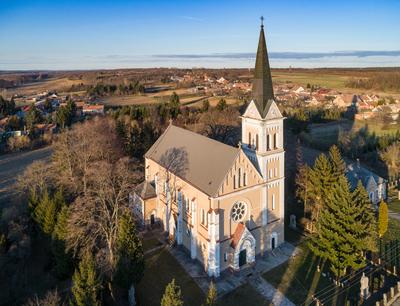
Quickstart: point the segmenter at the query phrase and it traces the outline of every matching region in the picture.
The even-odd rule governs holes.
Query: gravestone
[[[296,229],[297,226],[296,221],[296,215],[292,214],[290,216],[290,220],[289,227],[293,229]]]
[[[365,275],[364,271],[360,280],[361,285],[360,290],[360,296],[363,300],[367,299],[370,295],[369,290],[369,278],[366,276]]]

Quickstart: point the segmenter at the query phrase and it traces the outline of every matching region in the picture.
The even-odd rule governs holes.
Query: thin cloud
[[[269,52],[269,57],[275,59],[314,59],[318,58],[339,57],[360,57],[358,58],[377,56],[400,56],[400,50],[388,51],[371,51],[366,50],[362,51],[345,51],[323,52]],[[187,59],[210,58],[237,59],[251,59],[255,58],[255,53],[248,53],[221,53],[199,54],[166,54],[152,55],[156,58],[173,59]]]
[[[180,18],[187,20],[193,21],[197,21],[200,22],[205,20],[203,19],[198,17],[183,15],[185,16],[180,16]]]

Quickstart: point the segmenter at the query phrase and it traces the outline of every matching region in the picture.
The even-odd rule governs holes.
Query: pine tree
[[[350,189],[346,177],[341,175],[330,190],[326,195],[325,207],[321,212],[317,225],[317,233],[311,241],[309,245],[311,250],[317,255],[328,260],[332,272],[338,277],[342,276],[345,272],[346,268],[350,267],[354,269],[358,269],[364,266],[364,262],[361,259],[361,254],[364,249],[364,241],[359,237],[359,233],[362,232],[363,226],[361,222],[357,220],[358,214],[357,207],[352,200]]]
[[[162,298],[161,302],[161,306],[182,306],[183,302],[181,294],[181,290],[179,286],[175,284],[175,279],[173,279],[166,287],[165,292]]]
[[[367,193],[360,180],[357,186],[352,195],[352,199],[357,209],[358,216],[357,217],[357,221],[363,225],[362,230],[359,234],[359,238],[364,241],[365,250],[376,251],[377,249],[376,243],[377,239],[377,227],[375,215],[372,205]]]
[[[144,255],[141,241],[137,235],[134,221],[132,216],[129,212],[125,212],[121,217],[118,227],[117,252],[118,256],[115,275],[115,280],[122,288],[128,289],[131,285],[139,282],[143,276],[144,270]]]
[[[47,190],[45,190],[42,196],[34,209],[33,216],[33,218],[42,230],[45,220],[46,216],[46,212],[48,208],[50,205],[51,199],[49,194]]]
[[[34,212],[36,208],[40,201],[38,194],[38,193],[35,188],[30,188],[28,200],[28,208],[32,217],[34,218]]]
[[[53,199],[49,199],[48,203],[42,204],[46,206],[42,208],[46,210],[44,210],[44,217],[42,223],[42,229],[45,234],[50,235],[51,235],[54,229],[54,227],[56,223],[57,210],[56,203]]]
[[[307,213],[311,212],[310,211],[308,200],[310,196],[310,192],[311,188],[309,176],[310,168],[305,164],[300,164],[298,167],[295,180],[296,184],[296,197],[300,200],[301,200],[304,206],[304,211]]]
[[[55,261],[55,270],[56,274],[60,279],[64,279],[70,275],[73,265],[72,257],[70,253],[66,251],[65,242],[67,231],[67,223],[69,215],[69,210],[67,206],[63,206],[61,210],[57,216],[57,222],[54,228],[52,236],[52,251]]]
[[[73,284],[71,289],[73,297],[72,301],[72,305],[81,306],[94,306],[101,305],[99,295],[101,286],[101,282],[98,276],[93,258],[93,257],[90,253],[86,253],[80,262],[78,267],[75,272],[72,278]]]
[[[338,179],[341,175],[345,174],[346,166],[345,162],[344,161],[341,156],[340,152],[337,146],[335,145],[334,145],[330,147],[329,153],[329,157],[332,167],[332,173],[334,180]]]
[[[319,217],[320,213],[325,204],[326,194],[329,194],[335,181],[332,174],[332,167],[330,162],[325,154],[320,154],[315,161],[314,166],[310,170],[308,174],[309,175],[310,185],[309,200],[308,200],[311,213],[311,220],[314,228]]]
[[[386,232],[388,228],[388,208],[386,203],[382,200],[379,205],[378,226],[378,230],[379,238],[382,238]]]
[[[215,286],[213,282],[211,280],[208,292],[204,306],[213,306],[217,305],[217,291]]]
[[[66,203],[64,195],[63,188],[62,187],[57,190],[57,191],[54,195],[53,200],[55,203],[55,205],[57,213],[60,212],[63,207],[66,206]]]

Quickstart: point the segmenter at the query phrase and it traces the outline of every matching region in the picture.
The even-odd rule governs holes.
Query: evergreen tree
[[[65,206],[66,206],[66,203],[64,195],[63,189],[61,186],[56,192],[54,195],[53,200],[55,203],[55,205],[57,213]]]
[[[175,284],[175,279],[173,279],[166,287],[164,294],[161,301],[161,306],[182,306],[183,302],[181,294],[181,290],[179,286]]]
[[[30,212],[32,217],[34,217],[34,212],[36,208],[40,201],[38,194],[38,193],[35,188],[30,188],[28,199],[28,208]]]
[[[206,112],[208,111],[210,107],[210,103],[208,99],[205,99],[202,104],[202,112]]]
[[[173,93],[170,98],[169,103],[170,113],[172,118],[175,119],[178,115],[180,112],[180,101],[179,96],[175,93],[177,92],[173,92]]]
[[[101,282],[97,274],[95,263],[93,257],[90,253],[86,253],[80,262],[78,267],[75,271],[72,278],[73,284],[71,289],[73,297],[72,301],[72,305],[81,306],[94,306],[101,305],[100,296]]]
[[[363,239],[360,239],[359,233],[363,231],[363,224],[357,219],[358,215],[358,207],[354,204],[346,177],[342,174],[330,189],[330,192],[325,195],[326,199],[324,208],[321,212],[317,225],[317,233],[311,241],[309,245],[311,250],[317,255],[328,260],[332,272],[338,277],[342,276],[347,268],[350,267],[354,269],[358,269],[365,266],[361,256],[362,252],[365,248]]]
[[[47,208],[50,206],[51,199],[47,189],[46,189],[34,209],[33,215],[33,219],[34,219],[42,230],[45,222]]]
[[[362,224],[362,230],[359,234],[359,239],[363,240],[364,242],[365,249],[371,251],[376,251],[377,249],[376,243],[377,239],[377,227],[375,215],[372,205],[367,193],[360,180],[357,186],[352,195],[352,199],[356,207],[357,213],[357,221]]]
[[[39,111],[36,107],[35,104],[32,103],[30,107],[28,112],[25,117],[26,127],[27,125],[28,130],[32,130],[35,124],[40,123],[41,119],[42,121],[41,115]]]
[[[218,103],[216,107],[219,111],[222,111],[226,109],[227,107],[227,103],[225,99],[221,98]]]
[[[329,157],[332,167],[332,171],[333,179],[335,180],[339,178],[339,176],[344,175],[346,169],[346,165],[344,161],[341,156],[340,152],[337,146],[335,145],[334,145],[330,147],[329,153]]]
[[[332,173],[332,166],[325,154],[320,154],[316,160],[313,167],[308,171],[310,187],[311,188],[309,194],[310,196],[308,200],[311,213],[311,218],[313,227],[315,227],[316,223],[319,218],[320,213],[325,204],[326,194],[329,194],[334,182],[334,179]]]
[[[132,216],[128,211],[121,216],[118,228],[117,250],[118,258],[115,276],[115,280],[122,288],[128,289],[131,285],[139,282],[143,276],[144,270],[144,255],[141,241],[137,235],[134,220]]]
[[[208,292],[204,306],[213,306],[217,305],[217,291],[215,286],[213,282],[211,280]]]
[[[51,235],[54,229],[55,223],[56,225],[57,208],[54,199],[49,199],[49,201],[45,204],[45,207],[43,207],[44,211],[44,217],[42,223],[42,229],[45,234],[50,235]]]
[[[72,257],[70,253],[66,251],[65,242],[67,231],[67,223],[69,215],[69,210],[67,206],[62,206],[61,210],[57,216],[57,222],[54,228],[52,236],[52,251],[55,261],[55,270],[56,274],[61,280],[71,275],[70,274],[73,266]]]
[[[378,230],[379,238],[382,238],[386,232],[388,228],[388,208],[386,203],[382,200],[379,205],[378,226]]]

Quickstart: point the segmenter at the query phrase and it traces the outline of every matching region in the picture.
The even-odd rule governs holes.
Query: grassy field
[[[281,71],[276,71],[272,73],[273,79],[275,82],[279,82],[283,83],[290,82],[300,85],[304,87],[308,84],[318,85],[322,87],[334,88],[335,89],[342,90],[346,88],[345,85],[350,77],[339,73],[333,73],[328,71],[324,72],[309,70],[304,70],[304,72],[296,71],[291,72]]]
[[[315,256],[309,251],[304,242],[301,246],[302,252],[301,254],[281,265],[265,273],[263,276],[266,280],[288,297],[291,301],[298,305],[310,300],[312,294],[328,286],[332,286],[328,279],[321,275],[323,274],[317,271],[317,264]]]
[[[200,305],[204,299],[204,294],[194,281],[184,270],[167,250],[163,249],[147,255],[146,258],[146,265],[144,277],[139,284],[137,288],[137,293],[140,305],[153,306],[159,306],[166,286],[174,277],[176,282],[181,288],[183,297],[186,305]]]
[[[174,258],[165,248],[154,252],[146,256],[146,265],[144,277],[137,287],[137,293],[139,305],[154,306],[159,305],[165,290],[166,285],[174,278],[176,282],[181,288],[185,305],[195,306],[199,306],[203,304],[205,300],[205,295],[197,285],[195,281],[190,277]],[[253,289],[250,285],[246,284],[225,295],[218,300],[218,306],[249,305],[270,305],[255,289]]]
[[[374,133],[378,136],[386,134],[393,134],[400,130],[400,124],[388,124],[384,120],[352,121],[343,120],[326,124],[314,124],[309,127],[309,133],[311,137],[313,142],[317,143],[323,147],[328,147],[332,145],[337,143],[339,134],[340,131],[345,132],[355,132],[363,128],[367,128],[370,133]]]

